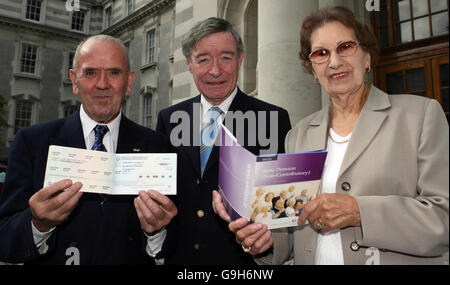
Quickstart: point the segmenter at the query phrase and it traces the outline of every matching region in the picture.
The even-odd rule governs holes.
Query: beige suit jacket
[[[339,173],[336,189],[336,193],[345,193],[357,198],[361,219],[361,226],[341,229],[342,246],[345,264],[437,264],[448,263],[449,235],[449,127],[441,107],[437,101],[412,95],[391,96],[372,86],[368,99],[361,112],[354,130]],[[314,264],[315,260],[317,238],[318,232],[310,225],[273,231],[274,249],[268,254],[255,260],[261,264],[281,264],[293,257],[295,264]],[[322,149],[326,148],[329,113],[328,107],[301,120],[286,136],[286,152],[302,152]],[[350,187],[349,191],[344,191],[343,185],[346,181]]]

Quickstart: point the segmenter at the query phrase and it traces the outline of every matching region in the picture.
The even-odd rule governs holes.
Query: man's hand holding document
[[[119,195],[138,195],[139,191],[151,189],[155,190],[165,195],[176,195],[177,167],[177,156],[173,153],[134,153],[120,154],[51,145],[49,149],[44,185],[45,187],[63,179],[70,179],[74,182],[80,182],[84,185],[80,191],[85,192]]]

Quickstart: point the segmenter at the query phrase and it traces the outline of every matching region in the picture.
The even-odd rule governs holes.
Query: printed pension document
[[[136,195],[142,190],[146,191],[151,189],[159,192],[165,195],[176,195],[176,189],[177,157],[175,153],[135,153],[119,154],[52,145],[49,148],[46,171],[44,183],[44,187],[64,179],[70,179],[74,182],[81,182],[83,185],[81,191],[86,192],[107,194]]]

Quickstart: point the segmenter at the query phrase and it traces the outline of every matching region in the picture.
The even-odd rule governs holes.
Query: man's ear
[[[186,61],[185,60],[187,66],[190,73],[192,73],[192,68],[191,64],[192,64],[187,58]]]
[[[244,58],[245,52],[246,51],[242,51],[240,55],[239,56],[238,60],[239,68],[240,69],[242,63]]]
[[[135,79],[135,73],[134,71],[130,71],[128,75],[128,78],[127,87],[126,93],[128,96],[131,92],[131,88],[133,83]]]
[[[75,94],[79,94],[79,90],[76,83],[77,77],[77,76],[76,72],[72,69],[69,70],[69,75],[72,82],[72,87],[74,95]]]

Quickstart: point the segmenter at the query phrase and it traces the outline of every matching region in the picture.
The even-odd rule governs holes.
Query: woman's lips
[[[330,76],[332,80],[333,79],[339,79],[344,77],[348,75],[348,72],[340,72],[342,73],[337,73],[333,74]]]

